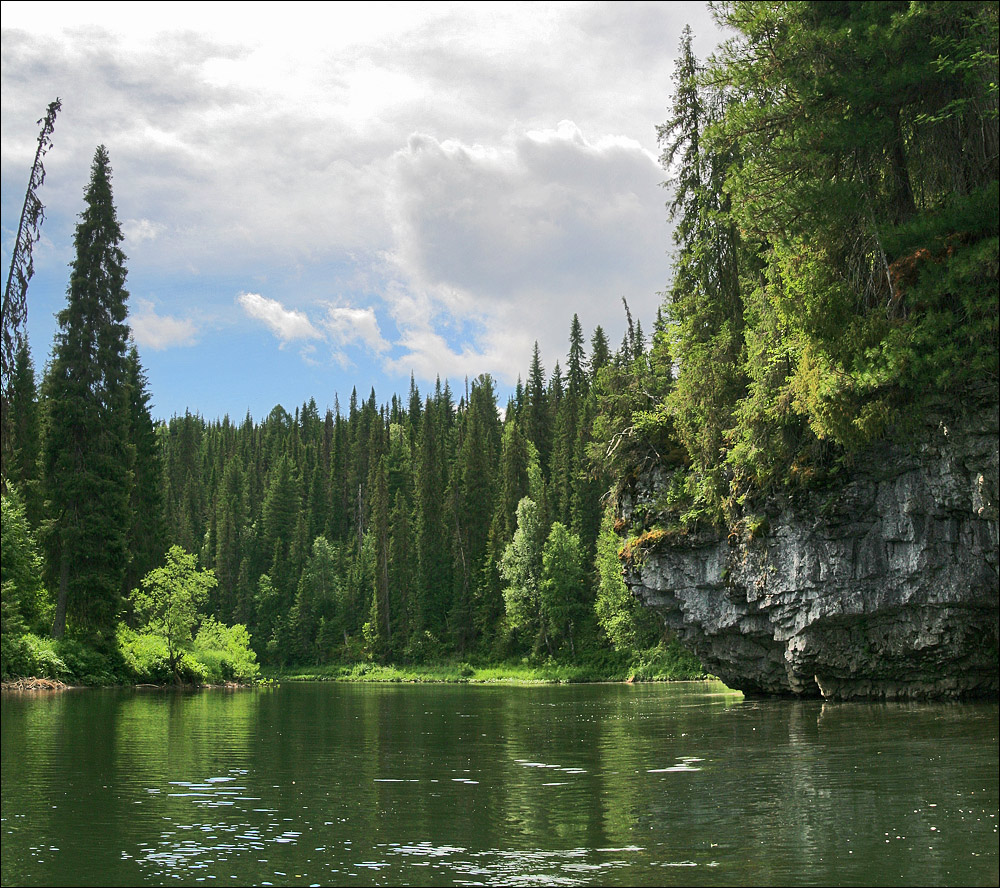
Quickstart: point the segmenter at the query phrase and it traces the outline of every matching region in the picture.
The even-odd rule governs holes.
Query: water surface
[[[367,885],[995,885],[998,881],[998,708],[996,704],[880,704],[749,701],[716,683],[562,686],[374,685],[315,683],[252,690],[180,692],[116,690],[2,696],[2,885],[350,884]]]

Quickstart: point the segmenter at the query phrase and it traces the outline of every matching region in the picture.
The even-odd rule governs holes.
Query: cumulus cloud
[[[374,307],[360,308],[329,304],[326,308],[326,314],[321,323],[331,343],[339,348],[359,343],[375,354],[381,354],[389,348],[389,344],[382,336]]]
[[[49,263],[56,286],[35,288],[37,337],[52,335],[37,320],[56,314],[94,146],[106,143],[112,159],[116,205],[124,224],[132,290],[174,293],[170,317],[141,309],[133,318],[136,336],[154,349],[196,341],[204,317],[233,316],[233,294],[244,313],[323,370],[322,385],[353,385],[328,372],[331,360],[394,385],[412,370],[423,379],[489,372],[510,382],[526,369],[536,339],[548,369],[566,352],[569,322],[575,311],[587,332],[602,323],[614,342],[621,333],[621,296],[643,320],[652,315],[669,278],[669,240],[654,126],[666,118],[676,44],[685,21],[693,25],[703,58],[718,35],[704,4],[404,4],[387,17],[374,5],[334,5],[329,29],[316,29],[312,5],[285,3],[280,20],[253,7],[234,19],[227,7],[209,4],[143,5],[139,12],[103,4],[77,4],[60,16],[38,17],[31,3],[4,6],[2,70],[2,169],[4,182],[24,183],[36,143],[38,117],[57,94],[64,100],[47,163],[45,236],[35,255],[40,283]],[[3,189],[4,243],[13,237],[23,191]],[[231,347],[231,366],[244,358],[244,342],[237,335],[212,341],[213,354]],[[172,372],[163,384],[183,389],[184,379]]]
[[[198,326],[189,318],[179,318],[168,315],[161,315],[157,313],[152,302],[144,300],[137,301],[138,310],[130,315],[130,324],[134,340],[138,345],[158,350],[180,346],[191,346],[197,343]]]
[[[294,340],[306,340],[322,338],[322,334],[303,312],[285,308],[279,301],[254,293],[245,292],[238,295],[237,301],[249,316],[264,323],[281,341],[282,346]]]
[[[521,132],[496,145],[467,144],[416,133],[395,157],[395,248],[389,258],[406,297],[392,299],[396,322],[405,332],[401,341],[414,365],[433,359],[463,363],[467,354],[508,375],[524,364],[526,351],[537,339],[548,354],[564,353],[571,314],[577,313],[586,327],[608,322],[609,313],[618,314],[622,295],[639,309],[651,309],[666,281],[668,232],[659,184],[663,175],[653,154],[633,139],[610,135],[587,137],[576,124],[565,120],[553,128]],[[426,334],[451,318],[477,321],[479,335],[456,349]]]
[[[144,218],[126,220],[122,225],[123,233],[127,243],[131,244],[154,240],[164,231],[164,225]]]
[[[608,136],[589,141],[574,124],[565,120],[555,129],[522,133],[500,146],[470,145],[416,134],[396,157],[396,252],[394,259],[406,276],[447,291],[509,300],[525,290],[583,286],[585,291],[608,284],[626,263],[632,277],[637,261],[640,271],[651,271],[648,254],[660,252],[664,230],[662,199],[656,188],[663,175],[654,157],[633,140]]]
[[[314,322],[306,312],[285,307],[280,301],[257,294],[244,292],[236,300],[249,316],[263,323],[279,338],[281,348],[293,341],[299,342],[301,355],[310,364],[318,367],[324,363],[323,343],[329,347],[328,358],[342,367],[352,366],[347,351],[360,352],[370,356],[382,356],[392,347],[382,334],[374,306],[360,307],[324,301],[314,303],[319,319]]]

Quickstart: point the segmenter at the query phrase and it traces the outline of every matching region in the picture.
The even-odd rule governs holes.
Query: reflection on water
[[[2,698],[2,884],[321,884],[516,885],[997,884],[998,875],[998,710],[995,704],[842,704],[748,701],[717,684],[535,687],[479,686],[296,685],[234,692],[92,691]]]

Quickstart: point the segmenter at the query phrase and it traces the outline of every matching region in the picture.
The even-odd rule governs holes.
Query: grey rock
[[[737,532],[650,536],[651,543],[625,562],[625,582],[726,684],[750,694],[896,699],[997,696],[998,690],[998,635],[1000,631],[1000,560],[998,556],[998,412],[995,393],[967,398],[960,413],[946,404],[928,414],[907,441],[870,447],[845,479],[831,488],[771,500],[763,532],[749,533],[746,521]],[[645,472],[618,503],[624,520],[655,522],[655,502],[666,481],[662,468]]]

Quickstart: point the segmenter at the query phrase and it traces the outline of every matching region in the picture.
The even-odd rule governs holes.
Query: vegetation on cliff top
[[[924,398],[976,386],[998,390],[998,269],[997,6],[975,2],[724,2],[714,6],[718,19],[734,34],[705,65],[693,57],[689,30],[682,37],[671,114],[659,130],[675,225],[676,271],[661,312],[650,355],[619,383],[620,401],[606,402],[604,446],[614,475],[625,482],[649,459],[680,473],[664,496],[663,511],[683,521],[730,521],[762,494],[824,475],[867,445],[920,415]]]

